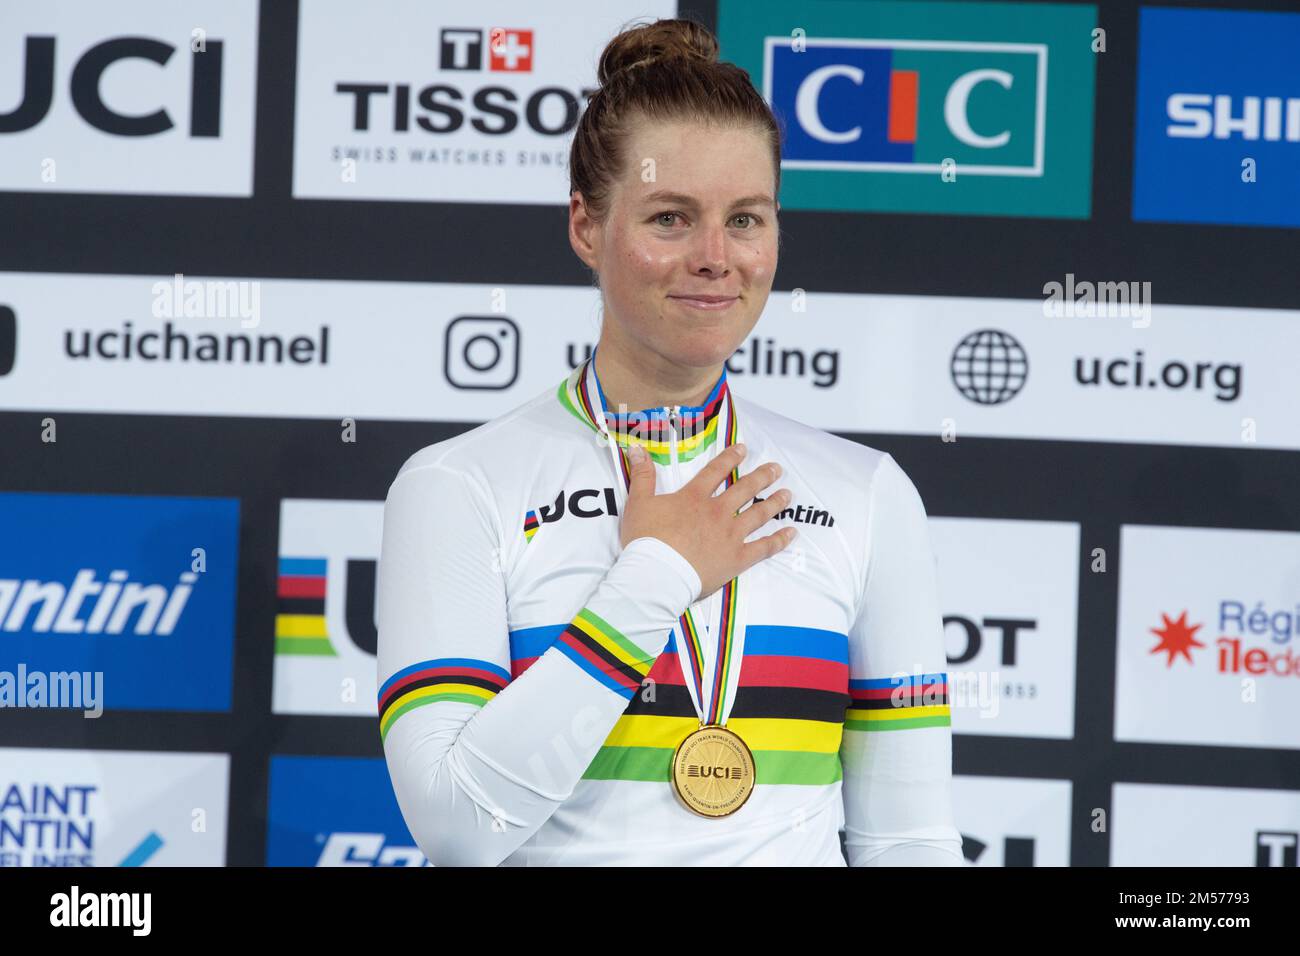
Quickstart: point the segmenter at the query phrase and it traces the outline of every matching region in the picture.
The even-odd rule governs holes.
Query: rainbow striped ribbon
[[[702,724],[724,724],[734,696],[733,669],[738,674],[737,659],[743,654],[741,615],[741,579],[740,575],[723,584],[717,627],[711,631],[716,650],[708,697],[704,697],[705,677],[704,645],[709,635],[701,631],[688,607],[678,619],[675,630],[679,637],[677,645],[689,666],[691,695]],[[607,441],[609,432],[600,424],[591,395],[597,395],[603,417],[608,411],[603,392],[594,376],[594,353],[560,385],[559,399],[578,417]],[[739,423],[724,375],[719,397],[725,410],[717,413],[723,421],[723,440],[717,453],[740,441]],[[664,453],[651,451],[658,442],[615,432],[624,487],[630,489],[631,471],[626,449],[634,442],[641,444],[655,460],[664,460]],[[724,486],[728,488],[740,478],[738,465],[727,474]],[[707,426],[711,423],[697,420],[694,427]]]

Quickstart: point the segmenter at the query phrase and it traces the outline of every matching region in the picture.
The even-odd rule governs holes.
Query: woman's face
[[[696,123],[635,123],[626,154],[626,169],[611,190],[609,214],[602,224],[591,222],[577,192],[570,200],[570,238],[576,253],[598,274],[606,308],[602,343],[614,338],[617,348],[650,353],[668,363],[701,369],[728,360],[756,324],[769,296],[778,257],[778,224],[772,156],[764,133],[751,129],[727,129]]]

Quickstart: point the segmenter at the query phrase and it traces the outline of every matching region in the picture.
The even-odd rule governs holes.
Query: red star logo
[[[1193,638],[1194,633],[1204,625],[1189,626],[1185,609],[1176,620],[1171,620],[1167,614],[1161,613],[1164,627],[1148,629],[1160,638],[1160,643],[1149,652],[1153,654],[1163,651],[1168,654],[1167,666],[1171,667],[1176,655],[1180,654],[1191,664],[1192,660],[1189,648],[1206,646]]]

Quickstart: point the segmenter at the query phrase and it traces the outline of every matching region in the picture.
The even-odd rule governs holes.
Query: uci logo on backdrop
[[[273,713],[375,715],[377,627],[375,621],[375,582],[382,533],[383,501],[282,500],[276,602]]]
[[[68,0],[55,4],[6,4],[0,46],[0,142],[0,190],[251,196],[252,190],[258,7],[256,0],[196,0],[190,3],[136,2],[128,5]]]
[[[787,136],[782,163],[782,203],[789,208],[962,213],[1088,218],[1090,210],[1094,58],[1089,41],[1096,22],[1096,7],[981,4],[887,3],[825,5],[796,19],[803,33],[792,37],[788,8],[775,0],[721,0],[718,19],[723,54],[762,79],[763,93],[785,125]]]

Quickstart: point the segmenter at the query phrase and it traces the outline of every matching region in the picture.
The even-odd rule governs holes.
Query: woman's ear
[[[569,235],[571,246],[578,258],[594,272],[597,266],[598,256],[598,225],[593,221],[588,213],[585,201],[580,191],[575,190],[571,192],[569,208]]]

